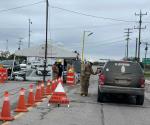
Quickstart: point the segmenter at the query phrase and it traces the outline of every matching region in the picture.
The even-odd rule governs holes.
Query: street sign
[[[150,65],[150,58],[142,58],[142,63],[145,64]]]

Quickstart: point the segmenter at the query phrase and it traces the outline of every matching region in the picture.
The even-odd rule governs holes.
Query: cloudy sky
[[[84,30],[93,32],[93,35],[89,36],[90,37],[86,36],[85,43],[85,56],[92,59],[107,58],[117,59],[125,56],[125,47],[126,43],[125,38],[125,28],[134,28],[134,26],[138,26],[138,23],[135,22],[139,20],[139,16],[135,16],[135,12],[139,14],[140,8],[143,13],[148,12],[148,16],[143,16],[143,28],[146,24],[147,27],[148,28],[142,31],[142,42],[150,42],[150,1],[148,0],[90,0],[49,0],[49,31],[48,38],[53,40],[53,44],[61,45],[72,50],[76,50],[81,52],[81,44]],[[1,0],[0,3],[0,50],[6,50],[6,40],[8,39],[9,46],[8,47],[11,52],[13,52],[18,48],[18,44],[19,38],[24,38],[21,48],[26,48],[28,45],[28,19],[30,18],[33,22],[31,26],[31,46],[38,45],[44,43],[45,39],[45,0]],[[131,38],[129,45],[129,56],[134,56],[135,48],[135,40],[138,35],[138,30],[133,29],[132,33],[130,38]],[[144,57],[144,49],[145,45],[142,45],[141,50],[141,56]],[[148,56],[149,58],[150,52],[149,50]],[[12,9],[10,8],[17,8],[18,9]],[[39,4],[33,4],[37,2]],[[32,4],[35,5],[28,6]],[[25,6],[26,7],[20,7]]]

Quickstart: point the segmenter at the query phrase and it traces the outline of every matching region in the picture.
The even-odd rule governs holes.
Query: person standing
[[[55,62],[52,66],[52,79],[54,80],[58,78],[59,70],[57,64],[57,62]]]
[[[83,65],[83,70],[80,72],[82,72],[81,75],[81,96],[88,96],[88,94],[89,82],[90,76],[91,74],[96,75],[96,72],[95,74],[92,68],[93,63],[89,62],[88,63]]]
[[[63,67],[63,66],[60,61],[59,61],[57,65],[58,67],[59,72],[58,73],[58,78],[62,77]]]

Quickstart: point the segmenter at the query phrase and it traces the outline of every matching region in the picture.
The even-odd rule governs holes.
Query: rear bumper
[[[99,91],[103,93],[109,93],[120,94],[118,93],[122,94],[137,95],[144,95],[145,89],[146,88],[137,88],[125,87],[111,86],[104,85],[102,86],[99,85]]]

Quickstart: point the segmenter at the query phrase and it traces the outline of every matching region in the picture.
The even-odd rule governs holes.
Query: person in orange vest
[[[55,62],[52,66],[52,80],[54,80],[58,78],[59,70],[57,64],[57,62]]]
[[[81,83],[81,96],[88,96],[89,81],[90,77],[91,74],[96,75],[97,74],[95,71],[95,74],[92,68],[93,63],[89,62],[88,63],[83,65],[83,70],[80,72],[82,72],[81,75],[81,81],[80,79]]]

